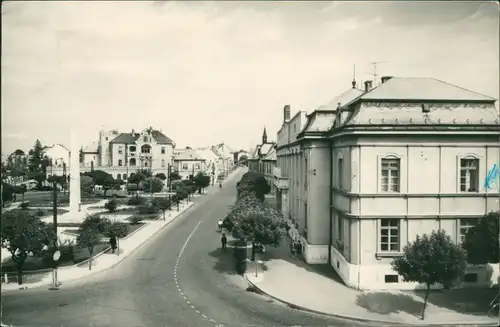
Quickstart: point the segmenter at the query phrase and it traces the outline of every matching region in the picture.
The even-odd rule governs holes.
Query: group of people
[[[302,252],[302,244],[300,240],[293,240],[290,244],[290,250],[293,257],[295,258],[301,254]]]

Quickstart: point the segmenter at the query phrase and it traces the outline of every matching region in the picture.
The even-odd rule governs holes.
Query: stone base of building
[[[312,245],[307,243],[306,239],[302,236],[300,236],[300,240],[303,245],[303,253],[306,263],[311,264],[323,264],[328,263],[328,245]]]
[[[398,276],[398,282],[393,281],[397,274],[388,264],[372,265],[358,265],[350,264],[336,248],[331,247],[331,264],[346,285],[353,288],[364,290],[415,290],[426,289],[424,284],[402,282],[402,277]],[[475,274],[476,282],[464,282],[456,288],[477,287],[489,287],[493,284],[498,283],[499,277],[499,264],[486,264],[488,265],[469,266],[466,273],[471,275]],[[441,289],[442,285],[433,285],[431,289]]]

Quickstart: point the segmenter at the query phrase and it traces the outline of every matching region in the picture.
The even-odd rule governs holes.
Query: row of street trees
[[[265,194],[270,193],[270,186],[262,175],[254,172],[248,172],[243,175],[241,179],[237,184],[237,199],[235,204],[228,213],[223,222],[223,227],[227,229],[234,238],[238,240],[238,245],[242,247],[235,250],[236,266],[237,271],[241,274],[245,272],[246,268],[246,245],[251,241],[253,246],[252,251],[255,252],[255,247],[261,245],[279,246],[285,233],[286,224],[283,217],[280,212],[273,208],[269,207],[265,200]]]

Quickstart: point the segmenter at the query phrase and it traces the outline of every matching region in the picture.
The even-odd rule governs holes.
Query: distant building
[[[132,174],[140,170],[150,170],[154,176],[159,173],[163,173],[168,177],[168,167],[172,160],[175,142],[161,132],[150,127],[139,132],[132,131],[128,133],[121,133],[116,130],[106,131],[108,132],[100,131],[98,140],[82,148],[80,152],[80,168],[82,172],[94,170],[101,170],[110,174],[115,178],[125,180]],[[63,174],[62,170],[54,169],[54,174]]]
[[[248,159],[248,164],[249,170],[255,171],[264,175],[268,183],[271,188],[271,194],[275,194],[274,178],[273,174],[277,159],[276,155],[275,142],[268,142],[266,128],[264,128],[261,144],[258,144],[252,154]]]
[[[226,176],[233,167],[234,165],[234,150],[229,147],[228,145],[223,142],[222,143],[215,145],[211,147],[214,152],[218,155],[220,159],[218,164],[219,164],[218,170],[220,173],[220,175]]]
[[[191,179],[199,172],[206,172],[206,159],[191,148],[187,147],[186,149],[177,149],[174,151],[173,164],[173,171],[177,172],[183,179]]]
[[[64,146],[60,144],[53,144],[55,145],[45,147],[43,151],[43,155],[48,157],[51,161],[52,166],[57,167],[63,167],[64,164],[69,165],[69,156],[70,152],[69,149]]]

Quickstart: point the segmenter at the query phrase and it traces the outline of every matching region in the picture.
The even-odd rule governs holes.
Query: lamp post
[[[56,183],[54,180],[53,185],[53,217],[54,247],[53,262],[54,260],[53,279],[53,285],[51,289],[52,290],[58,290],[59,288],[57,276],[57,271],[58,265],[57,261],[59,260],[60,254],[58,250],[58,230],[57,226],[58,222],[57,217],[58,214],[57,209],[57,190]]]

